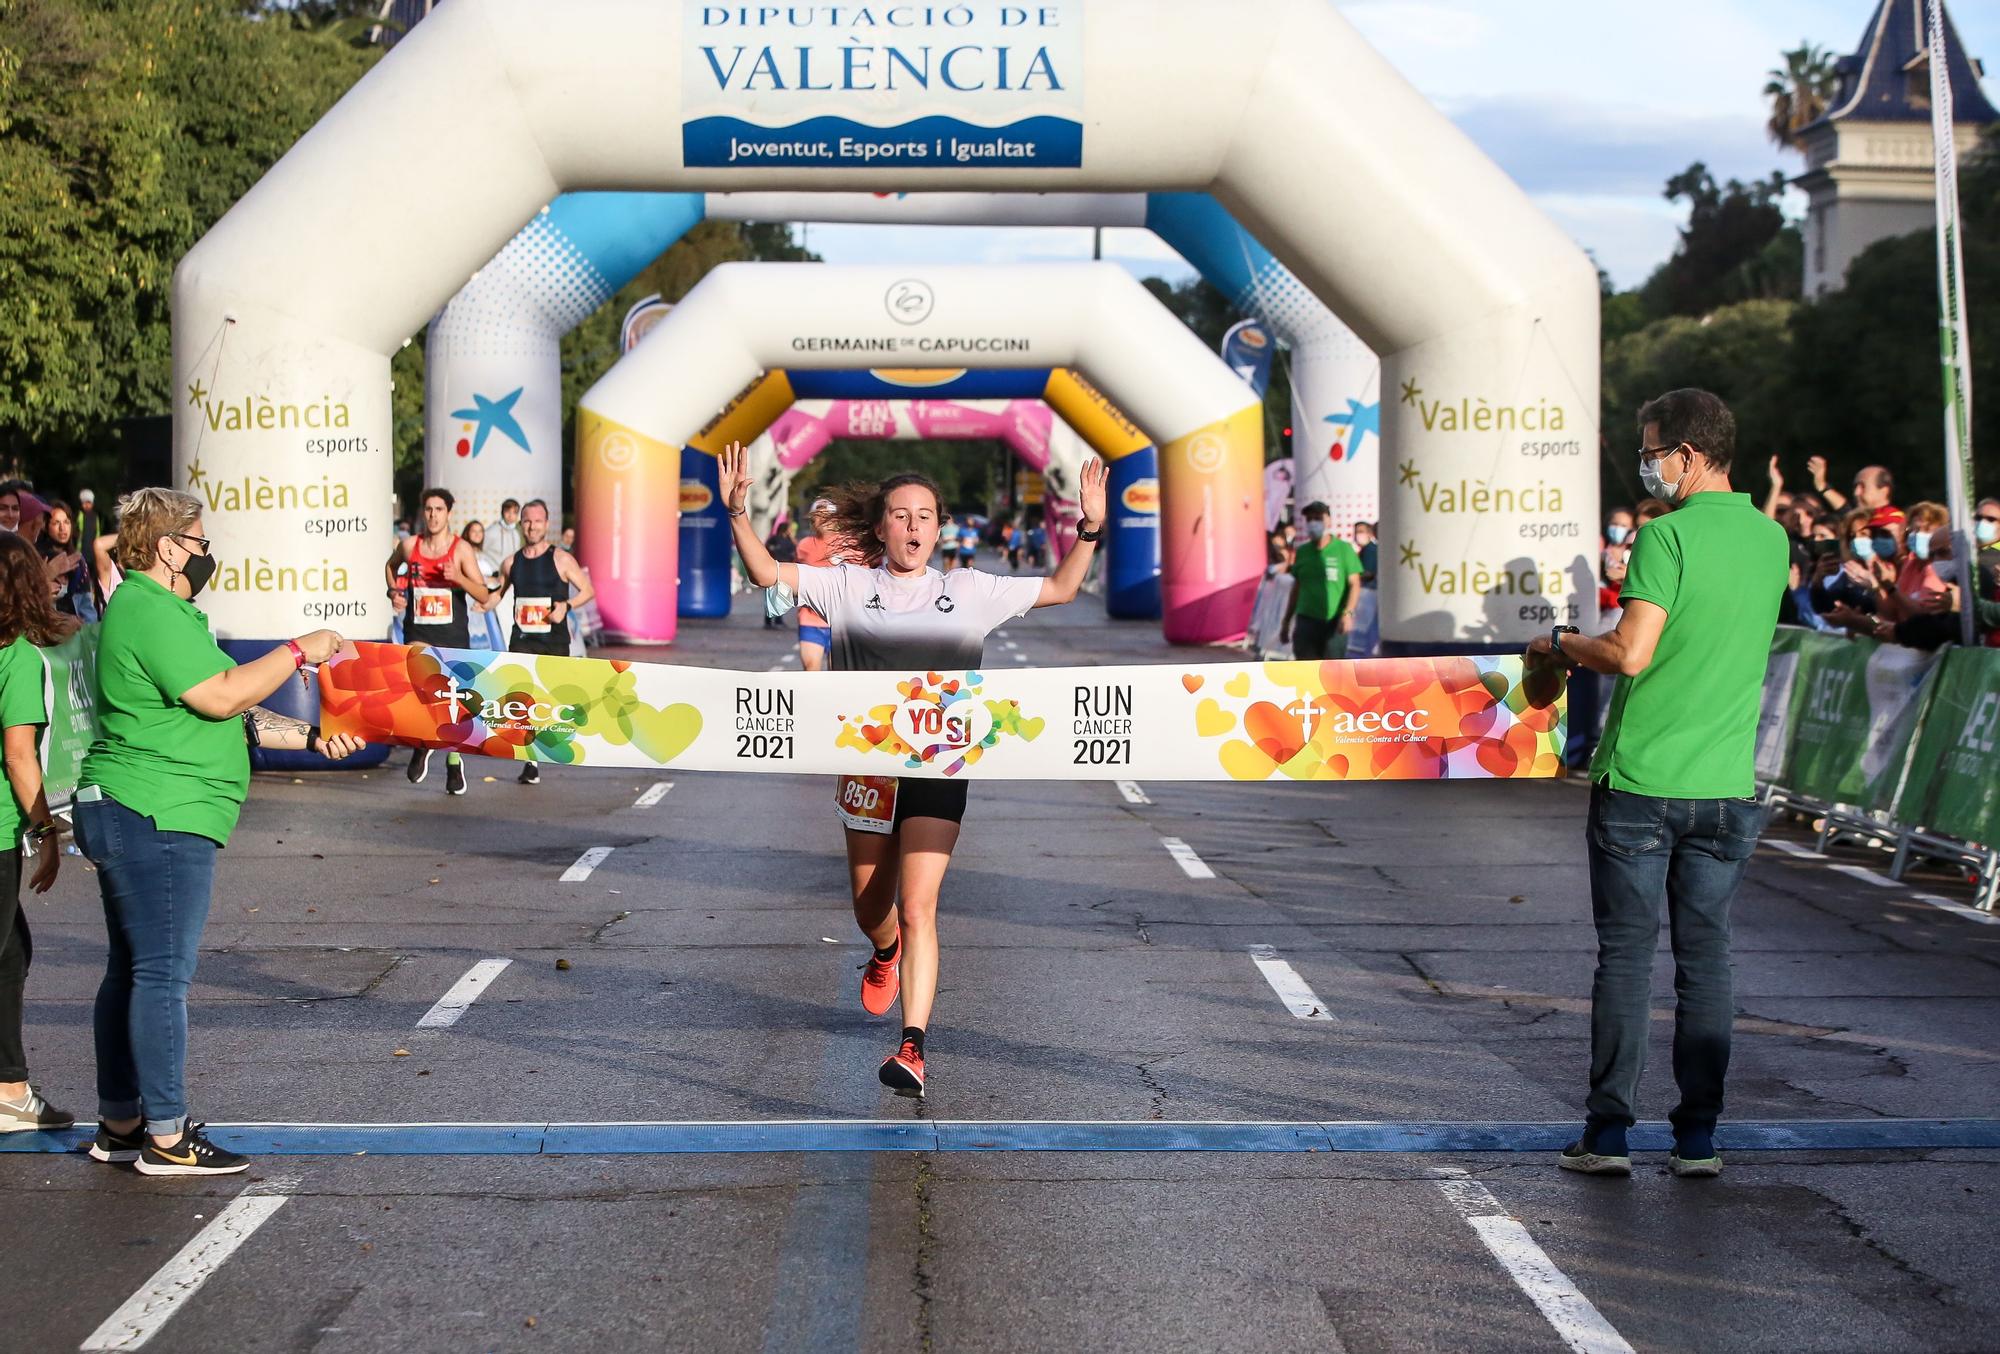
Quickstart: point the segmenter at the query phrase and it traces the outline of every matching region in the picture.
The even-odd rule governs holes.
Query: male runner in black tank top
[[[449,490],[435,486],[422,492],[422,528],[417,534],[398,540],[384,569],[396,613],[404,618],[404,642],[462,649],[469,647],[467,596],[486,606],[490,598],[474,551],[467,542],[452,533],[450,520],[455,501]],[[464,795],[468,784],[459,752],[447,753],[446,791],[451,795]],[[414,749],[406,774],[412,784],[420,783],[427,774],[430,750]],[[398,569],[408,567],[407,589],[398,588]]]
[[[501,578],[494,596],[502,596],[511,587],[515,595],[515,620],[509,639],[509,652],[566,657],[570,653],[568,617],[573,608],[591,602],[595,590],[573,555],[548,541],[548,510],[545,502],[536,498],[522,508],[520,523],[525,545],[501,564]],[[524,766],[518,782],[525,785],[539,785],[539,763],[531,756]]]

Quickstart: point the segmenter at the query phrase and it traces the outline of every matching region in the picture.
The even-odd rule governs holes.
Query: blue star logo
[[[1347,438],[1347,455],[1349,460],[1358,454],[1364,437],[1372,433],[1379,441],[1380,402],[1365,405],[1350,398],[1348,402],[1349,408],[1345,414],[1326,415],[1323,421],[1332,424],[1345,425],[1349,430]]]
[[[477,458],[490,434],[497,431],[511,440],[525,452],[532,454],[525,434],[512,411],[526,387],[521,387],[495,401],[477,393],[473,394],[474,407],[453,411],[451,417],[470,421],[475,426],[470,455]]]

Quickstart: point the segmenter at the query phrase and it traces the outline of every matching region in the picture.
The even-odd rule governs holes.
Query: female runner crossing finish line
[[[1052,577],[1003,577],[963,568],[946,575],[928,566],[946,518],[937,484],[917,473],[894,475],[869,492],[837,498],[866,508],[848,520],[836,515],[832,534],[855,542],[867,562],[820,567],[776,562],[748,523],[747,498],[752,478],[741,443],[732,442],[720,456],[720,481],[735,543],[752,582],[761,588],[783,583],[803,603],[826,617],[831,630],[828,669],[905,672],[976,670],[983,665],[983,641],[992,630],[1030,610],[1070,602],[1078,595],[1106,521],[1106,467],[1093,457],[1080,474],[1078,543]],[[901,995],[904,1026],[899,1049],[882,1063],[878,1078],[900,1095],[922,1097],[925,1086],[924,1043],[939,974],[936,905],[967,803],[965,782],[867,777],[865,797],[851,793],[861,778],[843,777],[835,792],[845,834],[855,919],[875,951],[863,971],[861,1002],[870,1015],[884,1015]]]

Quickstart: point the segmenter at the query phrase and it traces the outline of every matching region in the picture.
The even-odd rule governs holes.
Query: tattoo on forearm
[[[303,747],[311,727],[307,722],[282,715],[261,707],[254,707],[243,715],[251,746],[267,748],[278,748],[294,734],[301,740],[299,746]]]

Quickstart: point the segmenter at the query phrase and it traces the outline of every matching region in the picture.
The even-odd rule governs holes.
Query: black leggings
[[[17,848],[0,853],[0,1081],[23,1081],[29,1078],[23,1039],[23,1021],[25,979],[30,965],[32,946],[27,916],[18,899],[22,855]],[[41,850],[61,849],[53,835],[43,843]]]

